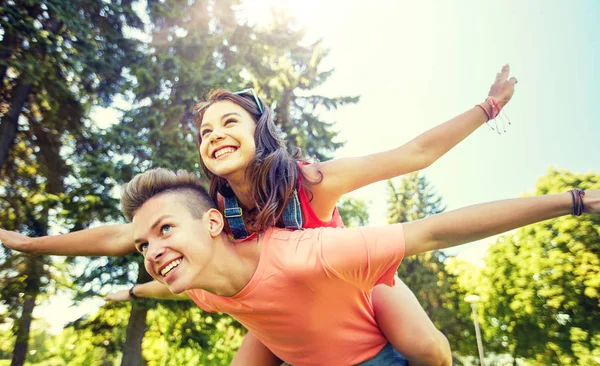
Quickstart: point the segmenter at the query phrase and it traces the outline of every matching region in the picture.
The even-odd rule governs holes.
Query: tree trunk
[[[142,341],[147,328],[146,319],[147,313],[149,309],[145,302],[133,300],[132,307],[126,333],[126,338],[122,349],[123,356],[121,366],[141,366],[145,365],[145,361],[142,356]],[[138,284],[148,282],[152,279],[141,264],[140,265],[137,282]]]
[[[24,363],[26,358],[28,347],[29,333],[32,320],[32,313],[35,306],[35,302],[37,297],[40,292],[40,271],[43,265],[39,259],[32,256],[28,262],[28,275],[26,280],[25,299],[21,316],[16,325],[16,340],[12,356],[12,360],[10,366],[22,366]]]
[[[16,133],[18,129],[18,121],[27,97],[32,90],[33,82],[25,76],[20,76],[15,87],[11,92],[11,103],[9,110],[0,123],[0,170],[2,169],[8,157],[9,152],[15,141]],[[44,29],[54,34],[64,23],[56,19],[56,15],[52,14],[44,25]],[[45,45],[38,56],[41,59],[46,58],[47,52]],[[38,14],[33,9],[32,15]],[[43,42],[39,44],[43,45]]]
[[[148,309],[144,304],[134,302],[131,311],[126,333],[126,339],[122,349],[123,356],[121,366],[141,366],[145,363],[141,352],[142,350],[141,345],[146,328],[146,317]]]
[[[18,121],[27,97],[32,88],[32,84],[30,83],[18,82],[12,93],[10,109],[9,110],[0,123],[0,170],[2,169],[8,157],[9,152],[15,141],[16,134],[18,129]]]

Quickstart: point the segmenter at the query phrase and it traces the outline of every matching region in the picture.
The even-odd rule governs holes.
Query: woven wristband
[[[485,114],[487,118],[487,122],[488,121],[492,118],[490,118],[490,114],[488,112],[485,107],[480,104],[477,104],[476,106],[482,109]]]
[[[492,110],[491,112],[490,119],[494,119],[499,115],[501,108],[497,100],[493,97],[487,97],[485,101],[488,105],[490,105]]]
[[[580,216],[584,211],[584,207],[583,198],[585,195],[585,191],[581,189],[576,188],[569,191],[571,193],[572,199],[572,215],[576,216]]]

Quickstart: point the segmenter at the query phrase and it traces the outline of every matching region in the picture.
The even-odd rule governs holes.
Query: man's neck
[[[234,243],[225,235],[221,235],[217,247],[216,257],[220,260],[215,259],[212,264],[210,270],[211,278],[210,285],[205,288],[208,291],[220,296],[227,297],[231,297],[235,295],[248,285],[257,269],[260,260],[262,235],[256,237],[250,240],[239,243]]]

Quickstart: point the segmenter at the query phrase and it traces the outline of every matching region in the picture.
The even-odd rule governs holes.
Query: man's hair
[[[211,208],[216,208],[214,203],[202,185],[200,179],[193,174],[183,170],[173,171],[161,168],[156,168],[137,175],[129,182],[123,186],[121,196],[121,209],[126,218],[131,221],[136,212],[144,203],[160,194],[176,192],[182,195],[181,203],[185,205],[194,218],[201,218],[206,211]]]

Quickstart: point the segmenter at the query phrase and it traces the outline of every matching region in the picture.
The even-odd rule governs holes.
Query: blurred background
[[[12,0],[0,2],[0,227],[36,236],[64,233],[107,223],[125,222],[118,209],[118,187],[136,174],[156,166],[200,172],[190,109],[214,88],[237,90],[252,86],[273,108],[290,146],[300,146],[307,158],[320,160],[368,154],[394,148],[483,101],[501,65],[508,63],[519,82],[503,117],[483,127],[425,171],[368,186],[345,197],[338,205],[348,226],[407,221],[471,204],[523,195],[563,192],[573,187],[600,188],[600,128],[597,123],[600,77],[600,3],[593,1],[473,1],[255,0],[146,0]],[[398,271],[440,330],[450,339],[456,365],[478,365],[479,361],[472,306],[481,329],[483,350],[487,365],[600,365],[600,219],[563,217],[442,252],[433,252],[404,260]],[[227,316],[204,313],[191,302],[139,301],[106,305],[102,295],[149,280],[136,254],[123,258],[72,258],[25,255],[0,247],[0,365],[228,365],[246,330]],[[469,295],[479,296],[473,305],[464,300]]]

